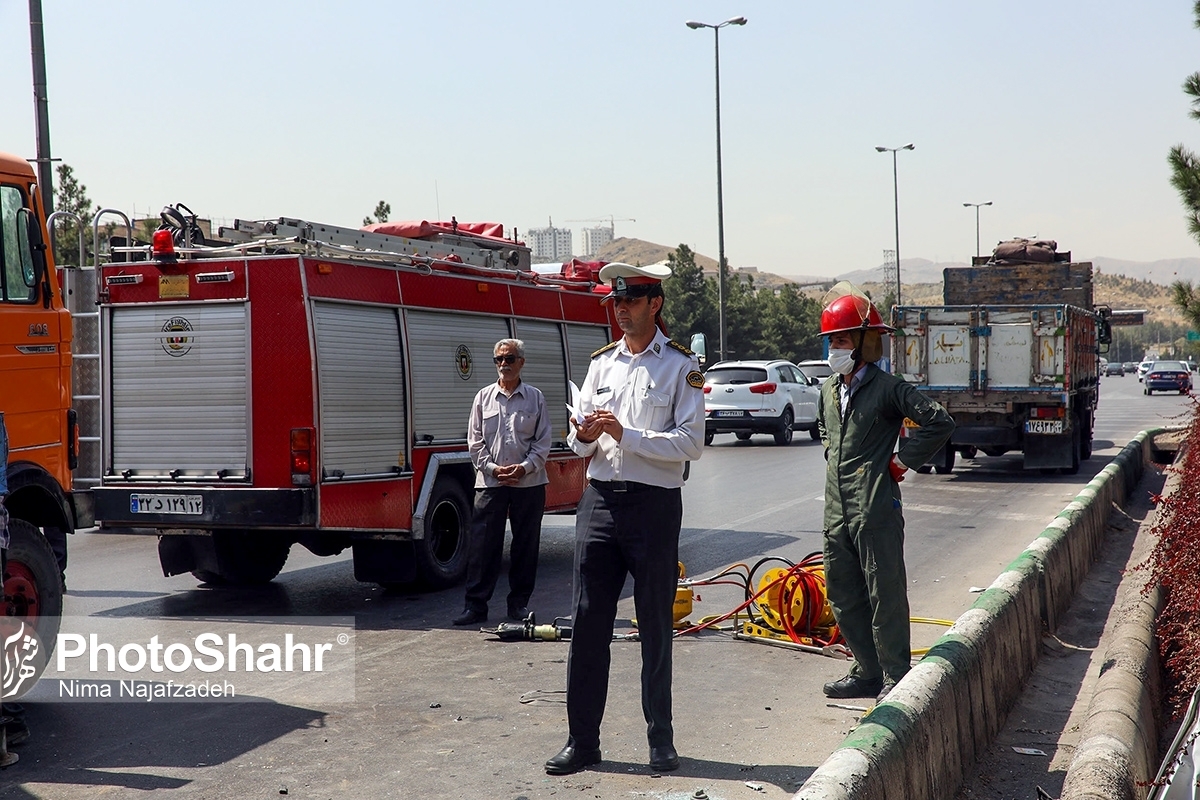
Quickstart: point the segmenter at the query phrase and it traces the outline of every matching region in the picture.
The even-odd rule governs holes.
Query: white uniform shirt
[[[671,345],[660,329],[646,350],[636,355],[629,352],[624,339],[593,357],[580,393],[581,411],[586,414],[598,409],[611,411],[624,428],[620,443],[606,433],[593,443],[580,442],[573,428],[568,437],[569,446],[579,455],[592,456],[587,473],[589,478],[607,481],[633,481],[661,487],[674,488],[683,486],[683,462],[700,459],[705,427],[702,382],[696,357],[687,355]]]

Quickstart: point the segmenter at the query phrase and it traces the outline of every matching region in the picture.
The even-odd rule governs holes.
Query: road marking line
[[[1041,515],[1004,512],[984,512],[980,510],[966,510],[958,508],[945,506],[921,504],[905,503],[904,510],[964,517],[985,517],[991,519],[1025,522],[1030,521],[1045,520],[1048,515]]]

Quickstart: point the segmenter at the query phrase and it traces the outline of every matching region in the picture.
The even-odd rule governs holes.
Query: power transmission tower
[[[892,249],[884,249],[884,262],[882,266],[883,276],[883,283],[885,287],[885,291],[893,291],[897,285],[898,275],[896,260],[896,251]]]

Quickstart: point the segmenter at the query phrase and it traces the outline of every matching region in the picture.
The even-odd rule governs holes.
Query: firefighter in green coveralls
[[[955,426],[946,410],[900,378],[881,370],[875,364],[882,356],[882,332],[890,331],[871,302],[857,289],[843,281],[829,293],[837,296],[822,310],[821,334],[830,338],[829,362],[835,373],[822,384],[817,424],[827,457],[823,543],[828,597],[841,632],[855,657],[848,676],[823,686],[825,695],[832,698],[875,697],[879,703],[910,668],[911,657],[907,581],[903,553],[904,525],[899,484],[908,468],[923,465],[946,444]],[[894,450],[905,416],[919,425]]]

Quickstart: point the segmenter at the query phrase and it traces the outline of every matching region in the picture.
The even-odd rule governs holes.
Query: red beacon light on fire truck
[[[155,260],[160,263],[176,263],[177,261],[172,233],[167,230],[160,230],[153,233],[152,246],[152,253]]]

